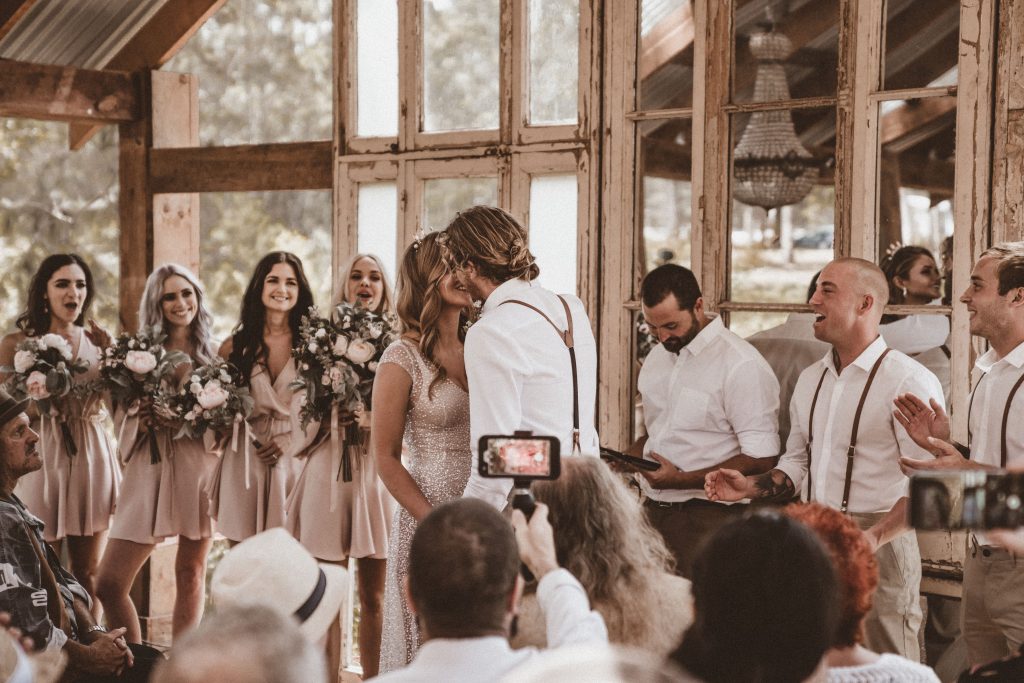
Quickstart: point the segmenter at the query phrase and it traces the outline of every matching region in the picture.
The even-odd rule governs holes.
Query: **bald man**
[[[880,582],[865,626],[866,644],[875,651],[896,653],[919,662],[918,633],[922,619],[919,598],[921,566],[916,537],[908,528],[906,516],[908,480],[899,467],[900,457],[931,458],[929,453],[913,441],[895,419],[891,407],[895,398],[909,392],[944,402],[940,381],[920,363],[897,351],[888,348],[879,333],[879,323],[889,293],[885,278],[878,266],[861,259],[843,257],[823,268],[810,303],[814,311],[814,336],[832,346],[826,356],[800,373],[790,404],[791,428],[785,452],[776,468],[765,474],[749,477],[724,468],[707,475],[705,486],[709,499],[730,501],[746,498],[786,500],[801,492],[804,499],[823,503],[850,515],[863,529],[876,550]]]

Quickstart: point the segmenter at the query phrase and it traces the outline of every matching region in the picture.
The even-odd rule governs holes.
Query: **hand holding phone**
[[[614,461],[628,465],[632,467],[649,471],[653,471],[657,470],[662,466],[657,462],[636,457],[605,447],[600,447],[600,455],[602,459]]]

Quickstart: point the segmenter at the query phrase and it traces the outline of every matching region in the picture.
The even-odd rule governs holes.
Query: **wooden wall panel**
[[[1024,0],[1001,0],[1000,10],[995,102],[994,147],[992,185],[992,241],[1017,240],[1024,239]]]

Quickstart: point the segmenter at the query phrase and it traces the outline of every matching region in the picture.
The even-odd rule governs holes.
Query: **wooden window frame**
[[[780,108],[781,102],[731,104],[733,61],[732,1],[694,0],[694,87],[692,108],[641,112],[636,109],[640,0],[606,4],[604,95],[607,138],[603,163],[603,225],[621,226],[621,234],[605,233],[609,248],[602,248],[600,416],[604,440],[624,448],[632,439],[632,414],[635,393],[633,312],[638,308],[637,295],[643,255],[636,255],[637,231],[642,229],[637,202],[642,172],[637,160],[638,123],[644,120],[693,117],[691,265],[701,284],[706,305],[718,311],[789,312],[810,310],[807,305],[735,302],[728,299],[731,129],[730,116],[738,112]],[[993,241],[988,224],[990,213],[991,136],[997,4],[995,0],[961,0],[958,86],[881,91],[885,7],[884,0],[839,0],[839,59],[836,95],[786,101],[783,107],[835,106],[837,111],[835,191],[835,256],[855,256],[877,260],[878,103],[886,100],[957,95],[954,207],[954,296],[963,291],[976,256]],[[963,306],[945,307],[887,307],[893,313],[952,313],[951,416],[955,437],[965,438],[967,399],[973,362],[982,345],[970,340]]]

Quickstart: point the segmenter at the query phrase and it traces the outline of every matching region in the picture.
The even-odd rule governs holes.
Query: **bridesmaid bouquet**
[[[209,430],[224,432],[230,431],[237,447],[238,428],[252,412],[254,402],[247,388],[240,385],[237,370],[223,360],[217,359],[213,363],[194,369],[187,384],[170,401],[171,409],[183,424],[174,438],[188,437],[199,438]]]
[[[143,329],[134,335],[123,334],[117,337],[111,346],[103,350],[99,368],[101,388],[109,390],[113,399],[130,411],[135,409],[144,398],[152,398],[154,411],[168,417],[174,417],[169,404],[169,397],[163,381],[177,366],[190,361],[184,352],[166,350],[163,346],[166,336],[153,329]],[[155,427],[151,421],[148,431],[152,464],[161,461],[157,444]]]
[[[299,377],[292,383],[292,388],[306,390],[300,413],[303,428],[312,420],[331,419],[333,431],[339,416],[353,418],[370,406],[373,382],[378,363],[384,351],[397,337],[397,322],[390,316],[377,314],[362,307],[341,302],[335,309],[333,319],[322,318],[314,306],[302,320],[298,345],[293,351]],[[346,448],[340,467],[344,481],[351,481],[351,462]],[[352,423],[345,429],[349,444],[358,442],[358,427]]]
[[[85,388],[81,385],[76,386],[73,381],[74,374],[83,374],[89,369],[86,361],[73,359],[72,347],[67,340],[58,334],[49,333],[37,338],[29,338],[17,345],[12,367],[1,368],[12,373],[6,382],[9,393],[17,400],[28,398],[35,401],[42,416],[54,415],[60,412],[56,402],[69,394],[84,394]],[[77,449],[66,422],[60,421],[60,428],[68,456],[77,455]]]

